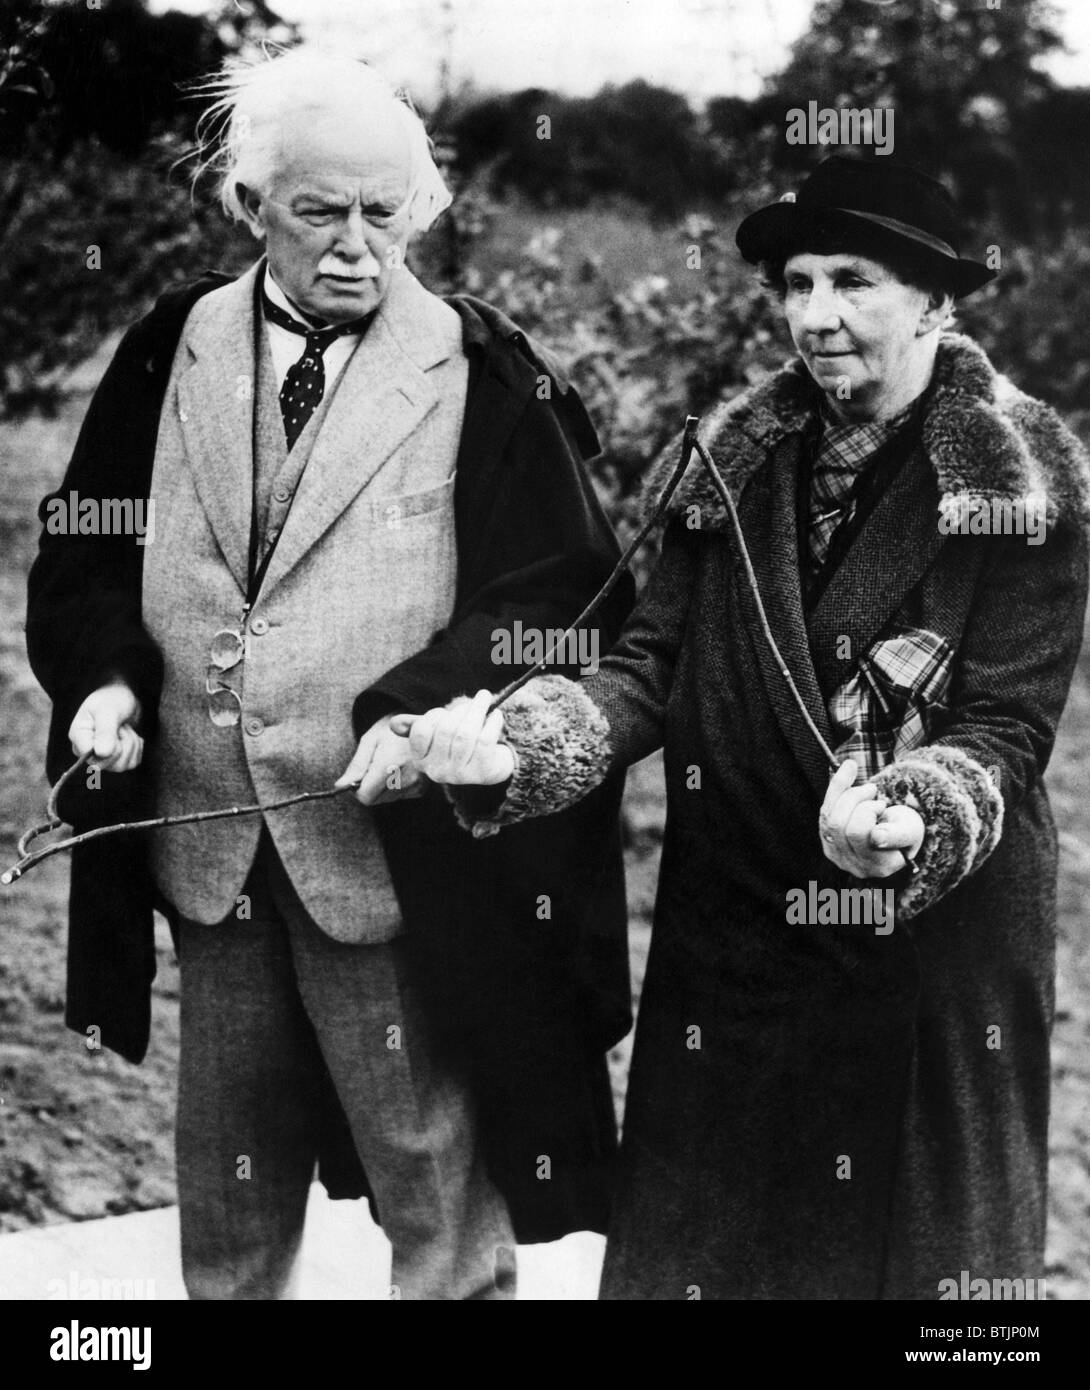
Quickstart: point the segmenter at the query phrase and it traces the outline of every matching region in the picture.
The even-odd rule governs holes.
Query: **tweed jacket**
[[[423,647],[446,625],[454,605],[456,565],[453,505],[455,466],[465,407],[467,371],[459,315],[403,269],[395,273],[374,320],[294,451],[310,450],[295,497],[249,619],[247,658],[223,681],[232,681],[242,700],[242,720],[232,728],[212,725],[202,698],[212,633],[238,624],[246,595],[252,473],[259,454],[272,472],[283,433],[277,396],[256,364],[255,284],[264,263],[197,302],[182,334],[164,401],[151,487],[156,506],[156,539],[144,555],[143,624],[164,655],[158,738],[153,746],[157,813],[175,815],[212,806],[270,802],[334,782],[356,749],[350,713],[359,691]],[[377,943],[401,931],[400,915],[372,811],[346,798],[307,803],[266,817],[280,859],[311,918],[334,939]],[[232,913],[255,853],[262,820],[254,818],[177,826],[152,837],[157,886],[184,917],[212,924]],[[239,391],[239,378],[260,388]]]
[[[893,889],[852,879],[824,859],[817,824],[828,765],[769,650],[719,496],[696,463],[671,505],[661,558],[619,642],[595,674],[577,685],[550,675],[528,685],[504,718],[518,764],[503,804],[488,816],[459,809],[476,834],[567,804],[606,772],[665,746],[667,815],[651,951],[641,1003],[626,1110],[621,1172],[602,1287],[608,1298],[751,1298],[934,1299],[966,1270],[972,1277],[1038,1279],[1043,1272],[1055,921],[1056,839],[1043,778],[1082,638],[1087,586],[1088,460],[1054,412],[998,376],[976,345],[953,333],[942,338],[920,433],[808,612],[801,597],[797,496],[817,394],[799,363],[713,411],[702,433],[735,497],[769,624],[814,725],[831,740],[827,702],[872,648],[898,630],[927,630],[954,650],[948,691],[929,713],[929,741],[886,766],[874,779],[893,803],[914,798],[928,827],[916,878]],[[947,521],[1032,494],[1047,497],[1046,537],[952,531]],[[867,887],[892,894],[892,931],[850,913],[799,920],[792,899]],[[667,456],[647,484],[646,505],[653,506],[677,455]]]

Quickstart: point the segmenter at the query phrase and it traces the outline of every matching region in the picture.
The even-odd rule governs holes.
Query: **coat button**
[[[257,737],[264,731],[265,727],[264,722],[259,717],[248,717],[245,722],[245,730],[248,735]]]
[[[269,629],[269,622],[263,617],[258,617],[253,619],[250,625],[250,631],[256,635],[263,635],[267,633]]]
[[[282,487],[275,489],[274,496],[274,500],[279,503],[285,503],[290,500],[291,494],[288,489]]]

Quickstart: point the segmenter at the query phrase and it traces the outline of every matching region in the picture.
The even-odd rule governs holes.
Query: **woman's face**
[[[928,384],[937,341],[932,332],[944,322],[949,303],[943,299],[941,314],[937,312],[934,297],[903,282],[881,263],[853,254],[822,255],[801,252],[784,264],[785,308],[790,334],[809,371],[842,417],[863,420],[889,418],[911,403]]]

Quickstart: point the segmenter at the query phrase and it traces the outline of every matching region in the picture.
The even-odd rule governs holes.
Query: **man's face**
[[[337,325],[362,316],[379,307],[397,268],[402,264],[410,232],[403,207],[410,187],[410,150],[405,130],[385,106],[378,106],[355,113],[306,111],[282,130],[275,171],[266,193],[239,187],[252,231],[264,233],[269,264],[275,280],[290,300],[309,317]]]
[[[927,293],[906,284],[880,263],[861,256],[801,254],[791,257],[784,266],[785,311],[792,340],[817,384],[848,414],[863,419],[881,417],[885,403],[896,397],[903,382],[917,375],[919,359],[933,346],[925,337],[934,325]]]

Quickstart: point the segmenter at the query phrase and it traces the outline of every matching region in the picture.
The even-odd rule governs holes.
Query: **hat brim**
[[[927,234],[914,235],[911,228],[895,229],[889,226],[888,219],[877,221],[868,214],[837,208],[801,206],[793,202],[781,202],[764,207],[746,217],[737,229],[735,241],[744,259],[752,264],[789,257],[805,249],[806,240],[821,231],[835,230],[849,238],[858,237],[862,250],[880,257],[883,246],[911,255],[924,267],[931,268],[949,279],[955,298],[963,298],[995,278],[995,272],[979,262],[943,252],[922,239]]]

